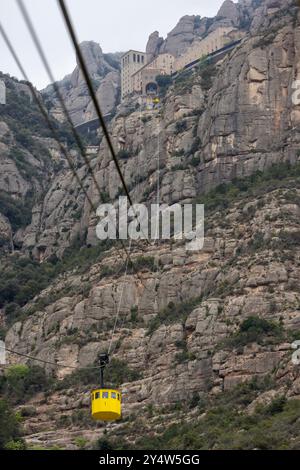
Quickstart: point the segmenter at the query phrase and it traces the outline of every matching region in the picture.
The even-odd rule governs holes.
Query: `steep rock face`
[[[119,54],[113,55],[104,54],[99,44],[92,41],[84,41],[80,46],[89,72],[91,77],[104,113],[110,113],[115,109],[119,101],[120,85]],[[96,114],[81,71],[78,62],[76,67],[72,74],[60,82],[58,82],[66,104],[72,119],[75,124],[80,124],[94,118]],[[45,98],[51,101],[53,106],[52,111],[55,116],[59,114],[60,105],[54,93],[52,86],[50,84],[43,92]]]
[[[148,60],[151,61],[151,60],[154,56],[158,54],[160,47],[164,41],[162,37],[159,36],[159,32],[155,30],[149,37],[146,47],[146,52],[148,56]]]
[[[5,247],[13,251],[15,242],[18,249],[23,245],[25,228],[30,223],[33,207],[41,200],[51,181],[56,176],[59,169],[63,169],[66,162],[57,142],[53,139],[44,119],[34,101],[30,89],[26,84],[13,79],[6,75],[1,74],[1,78],[5,81],[7,92],[6,104],[0,108],[0,202],[1,231],[10,243],[5,243]],[[70,137],[63,127],[55,123],[58,133],[63,136],[64,140]]]
[[[234,388],[238,384],[254,377],[274,377],[273,394],[277,387],[290,397],[299,397],[299,369],[291,363],[292,349],[286,335],[299,329],[299,245],[293,247],[284,241],[291,237],[299,237],[299,183],[291,179],[275,190],[258,188],[258,193],[243,197],[227,209],[207,215],[206,223],[208,228],[204,248],[200,253],[189,253],[177,242],[171,248],[167,243],[147,250],[147,256],[154,256],[158,269],[141,269],[138,275],[119,276],[117,266],[121,261],[112,250],[104,259],[83,274],[70,273],[60,278],[24,309],[36,306],[35,312],[23,321],[16,322],[6,336],[7,347],[56,363],[57,367],[45,366],[60,379],[72,372],[72,367],[87,367],[95,361],[99,352],[107,349],[111,340],[115,358],[123,360],[129,368],[141,374],[140,379],[121,385],[124,395],[123,418],[135,421],[137,413],[156,403],[167,407],[179,401],[189,400],[195,393],[215,395]],[[39,441],[45,445],[53,445],[61,431],[54,433],[62,414],[70,416],[79,410],[88,414],[89,398],[88,386],[51,394],[44,403],[43,396],[36,398],[37,418],[28,418],[25,423],[29,442]],[[234,342],[241,323],[251,315],[280,324],[285,336],[280,335],[272,342],[251,341],[247,344],[226,342],[230,337]],[[74,442],[79,430],[70,427],[63,444]],[[115,334],[111,338],[111,326],[119,304],[121,308]],[[89,437],[89,430],[83,421],[80,426],[82,434]],[[58,299],[41,308],[43,298],[50,299],[54,296]],[[132,259],[141,257],[142,253],[135,247]],[[123,426],[121,422],[111,431],[118,434]],[[134,429],[125,438],[135,438]]]
[[[209,18],[197,16],[183,16],[174,29],[170,32],[165,40],[159,37],[159,33],[155,32],[150,35],[147,46],[150,54],[166,52],[176,55],[181,55],[190,44],[194,41],[205,36],[220,27],[231,27],[243,31],[250,32],[256,34],[260,28],[270,26],[270,21],[274,14],[287,7],[294,5],[294,0],[273,1],[261,0],[240,0],[236,3],[231,0],[225,0],[214,18]]]
[[[104,76],[107,71],[108,66],[105,63],[103,53],[100,45],[92,41],[85,41],[80,44],[81,51],[82,53],[91,78],[95,79],[100,76]],[[73,87],[77,87],[84,82],[84,78],[78,64],[78,58],[77,60],[77,67],[73,72],[70,79]]]
[[[263,170],[268,164],[284,159],[295,160],[299,144],[299,106],[294,105],[292,101],[293,90],[292,85],[299,72],[299,50],[300,44],[299,27],[292,27],[293,15],[288,13],[276,23],[273,18],[273,32],[255,36],[246,41],[232,53],[231,57],[224,61],[210,94],[206,111],[200,119],[198,130],[203,142],[200,170],[200,186],[206,188],[211,185],[215,177],[218,181],[246,175],[257,169]]]
[[[187,202],[199,194],[207,191],[218,184],[231,181],[234,177],[243,177],[265,169],[275,163],[286,161],[294,162],[298,159],[300,114],[298,105],[292,103],[293,83],[299,75],[299,17],[294,26],[295,11],[282,10],[280,16],[272,16],[272,32],[263,28],[259,33],[246,38],[238,47],[215,66],[215,70],[210,68],[205,79],[196,71],[184,82],[179,81],[169,90],[162,109],[142,113],[138,110],[133,112],[118,112],[111,125],[111,131],[116,149],[124,148],[129,155],[120,160],[120,164],[134,200],[155,200],[159,179],[160,201],[166,203]],[[74,237],[68,235],[71,221],[70,217],[80,217],[76,227],[83,234],[83,227],[88,226],[87,243],[97,243],[95,232],[96,217],[91,212],[88,204],[74,186],[71,197],[65,192],[63,204],[47,208],[49,198],[45,199],[41,227],[47,227],[47,254],[56,250],[50,241],[56,237],[57,227],[52,225],[53,220],[58,221],[64,234],[58,241],[60,247],[66,247]],[[102,194],[107,194],[113,201],[121,192],[121,183],[104,140],[100,146],[98,157],[94,156],[91,161]],[[102,199],[93,183],[88,188],[96,206]],[[43,228],[37,239],[45,236]],[[86,172],[82,167],[81,174],[88,177]],[[54,198],[58,193],[52,190]],[[84,183],[89,184],[90,178]]]
[[[160,48],[160,52],[167,52],[176,56],[182,54],[185,50],[193,41],[195,36],[195,32],[197,25],[196,20],[196,16],[192,16],[186,15],[180,19],[178,23],[172,31],[168,35],[165,41]]]
[[[101,82],[98,89],[96,94],[98,99],[101,104],[101,111],[105,114],[111,113],[115,110],[120,97],[120,76],[119,72],[115,71],[110,71]],[[86,109],[85,120],[96,118],[96,112],[92,103],[89,103]]]
[[[11,248],[12,244],[12,235],[11,224],[10,226],[9,220],[0,213],[0,248],[2,251],[6,249],[8,252]]]
[[[239,15],[239,10],[238,5],[231,0],[225,0],[218,12],[216,16],[217,19],[221,18],[224,19],[229,20],[229,21],[233,26],[237,27],[239,24],[238,25]]]

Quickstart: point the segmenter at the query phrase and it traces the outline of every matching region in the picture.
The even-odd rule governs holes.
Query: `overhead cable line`
[[[8,352],[12,354],[15,354],[21,357],[27,358],[27,359],[39,362],[57,367],[73,369],[77,370],[88,369],[95,370],[93,369],[98,369],[101,367],[99,366],[94,366],[80,367],[72,366],[64,364],[54,363],[54,362],[35,357],[32,356],[27,354],[18,352],[14,350],[8,348],[0,344],[0,349],[1,349]]]

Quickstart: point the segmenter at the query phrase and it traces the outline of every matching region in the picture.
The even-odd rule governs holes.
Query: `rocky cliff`
[[[298,448],[297,424],[299,420],[299,367],[292,363],[291,343],[299,337],[300,320],[299,275],[299,185],[300,107],[292,101],[293,82],[299,78],[300,16],[294,2],[244,1],[237,4],[226,1],[218,15],[219,21],[237,21],[238,12],[248,10],[252,30],[234,50],[217,62],[197,68],[178,77],[162,95],[160,109],[146,111],[136,108],[134,103],[126,103],[118,108],[110,128],[125,179],[134,201],[156,201],[158,186],[160,203],[204,202],[206,209],[206,234],[203,251],[189,254],[181,241],[161,242],[155,245],[134,244],[132,250],[133,265],[125,278],[124,259],[116,245],[99,244],[95,231],[97,220],[67,166],[49,174],[44,193],[34,206],[32,222],[22,229],[9,227],[9,213],[0,220],[0,228],[12,231],[10,243],[18,253],[2,256],[0,300],[1,316],[5,320],[7,348],[57,364],[45,366],[48,378],[40,391],[15,404],[25,417],[24,425],[27,442],[32,446],[74,448],[91,446],[96,437],[109,439],[112,445],[150,448],[154,445],[193,448]],[[105,427],[92,424],[89,418],[89,389],[98,382],[94,372],[83,368],[95,365],[99,352],[107,349],[111,342],[114,355],[107,375],[124,392],[124,413],[122,422]],[[79,173],[94,203],[116,199],[123,191],[106,145],[103,141],[97,154],[90,158],[100,189],[100,195],[85,168],[75,156]],[[113,337],[111,333],[119,307],[119,320]],[[25,362],[18,356],[9,356],[12,363]],[[75,72],[72,79],[78,84],[81,76]],[[263,431],[266,425],[270,431],[268,440]],[[6,121],[1,132],[9,132]],[[18,198],[22,201],[22,191],[18,190]],[[97,75],[104,72],[91,68]]]
[[[120,92],[120,58],[121,54],[104,54],[99,44],[92,41],[84,41],[80,46],[98,98],[101,103],[103,115],[114,112],[116,107],[119,102]],[[74,124],[80,124],[95,118],[96,116],[86,85],[78,64],[72,74],[66,77],[58,84]],[[44,98],[49,102],[54,116],[59,119],[63,119],[63,114],[59,103],[56,97],[52,86],[50,84],[43,92]]]

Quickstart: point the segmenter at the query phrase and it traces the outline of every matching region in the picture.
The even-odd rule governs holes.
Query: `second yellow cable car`
[[[96,389],[91,392],[91,412],[92,416],[95,420],[108,421],[113,421],[117,420],[121,418],[121,394],[119,390],[109,389],[104,387],[104,376],[103,378],[104,369],[109,362],[109,358],[107,354],[100,354],[100,388]]]

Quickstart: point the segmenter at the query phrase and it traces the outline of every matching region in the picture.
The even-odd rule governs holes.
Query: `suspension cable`
[[[110,355],[110,353],[112,346],[113,340],[115,333],[119,317],[124,290],[125,286],[125,282],[127,277],[128,264],[128,260],[127,259],[126,264],[124,276],[124,280],[123,283],[120,297],[117,309],[114,325],[108,350],[108,355]],[[129,248],[129,253],[131,249],[131,239],[130,241]],[[116,348],[115,346],[113,353],[111,354],[112,356]]]
[[[51,361],[45,360],[23,353],[18,352],[14,350],[8,348],[0,344],[0,349],[1,349],[8,352],[12,354],[15,354],[21,357],[27,358],[27,359],[31,360],[50,365],[57,367],[79,370],[85,369],[85,370],[89,369],[93,370],[98,369],[101,367],[99,366],[95,366],[79,367],[67,365],[62,363],[62,364],[55,363]]]

